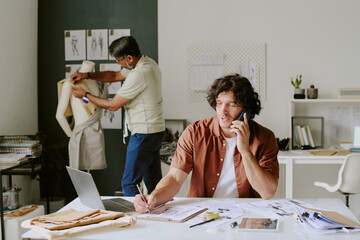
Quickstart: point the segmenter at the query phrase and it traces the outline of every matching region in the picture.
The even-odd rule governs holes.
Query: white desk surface
[[[144,240],[149,239],[164,240],[172,239],[176,240],[199,239],[215,240],[222,239],[266,239],[277,240],[318,239],[316,240],[360,239],[360,232],[354,233],[341,233],[321,235],[307,228],[293,218],[286,220],[280,220],[280,226],[279,231],[266,233],[260,232],[242,232],[231,229],[228,223],[219,227],[218,231],[212,232],[204,225],[191,228],[187,224],[183,223],[163,222],[159,221],[145,220],[138,219],[136,223],[133,227],[95,233],[77,236],[70,239],[129,239]],[[298,199],[311,204],[317,207],[332,210],[338,212],[351,219],[358,222],[355,217],[338,198],[328,199]],[[62,209],[72,208],[80,210],[89,209],[80,203],[79,199],[77,198]],[[29,231],[22,235],[23,239],[42,239],[31,231]],[[263,215],[246,210],[243,216],[250,217],[268,217],[265,212]],[[253,201],[257,199],[234,199],[239,203],[244,202]],[[191,201],[201,201],[201,198],[185,198]],[[233,199],[224,199],[224,201],[229,200],[235,200]],[[134,217],[138,214],[134,212]]]

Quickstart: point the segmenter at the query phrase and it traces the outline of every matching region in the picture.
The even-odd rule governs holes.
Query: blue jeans
[[[165,133],[163,130],[163,132],[148,134],[139,134],[137,133],[130,136],[130,140],[127,149],[125,168],[122,180],[122,190],[125,196],[134,196],[139,193],[136,184],[139,184],[143,178],[149,193],[154,190],[157,184],[162,177],[161,171],[160,156],[160,151],[159,153]]]

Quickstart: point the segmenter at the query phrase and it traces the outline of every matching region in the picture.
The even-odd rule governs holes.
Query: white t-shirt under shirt
[[[238,198],[239,196],[237,188],[235,175],[234,160],[233,158],[237,140],[237,137],[229,138],[224,137],[227,143],[226,153],[225,156],[222,170],[221,172],[219,181],[217,187],[213,196],[215,198]]]

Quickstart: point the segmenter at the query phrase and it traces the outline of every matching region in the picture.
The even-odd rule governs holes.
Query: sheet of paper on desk
[[[271,214],[275,217],[281,217],[279,218],[288,217],[292,217],[294,212],[294,205],[288,200],[284,199],[281,199],[277,200],[262,200],[239,204],[240,206],[241,207],[258,213],[267,217],[270,217],[269,213],[270,214]]]
[[[277,200],[262,200],[239,204],[242,208],[251,210],[256,212],[265,216],[269,216],[269,214],[273,214],[274,217],[286,218],[287,217],[293,217],[294,213],[296,209],[294,204],[297,204],[301,206],[310,208],[313,207],[313,206],[304,202],[296,200],[283,199],[279,199]]]
[[[201,225],[204,227],[208,227],[208,228],[221,226],[221,225],[229,223],[234,221],[238,218],[243,215],[244,211],[242,208],[239,208],[235,201],[225,201],[214,200],[210,199],[210,200],[203,201],[197,203],[197,206],[199,206],[203,208],[208,208],[207,212],[208,211],[215,212],[219,212],[219,218],[214,221]],[[202,213],[193,218],[186,222],[186,224],[193,225],[197,223],[205,221],[203,220],[204,213]]]
[[[198,206],[186,205],[165,205],[163,206],[158,208],[149,213],[139,215],[137,218],[141,219],[152,220],[167,221],[182,222],[186,221],[190,218],[191,218],[200,213],[205,211],[206,209],[203,208]]]

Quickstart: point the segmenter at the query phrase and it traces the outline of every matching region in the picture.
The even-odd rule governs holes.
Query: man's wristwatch
[[[82,99],[84,103],[88,103],[89,101],[88,97],[87,99],[87,94],[90,94],[87,92],[85,92],[85,94],[83,98]]]
[[[90,78],[91,74],[90,72],[87,72],[87,78]]]

